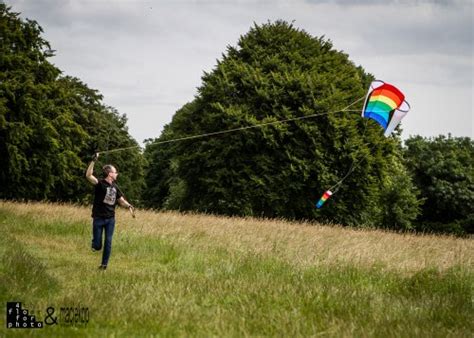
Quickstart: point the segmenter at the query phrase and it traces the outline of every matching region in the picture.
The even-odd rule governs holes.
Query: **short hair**
[[[103,166],[102,169],[103,174],[104,178],[108,177],[109,174],[112,170],[113,172],[114,166],[110,164],[107,164]]]

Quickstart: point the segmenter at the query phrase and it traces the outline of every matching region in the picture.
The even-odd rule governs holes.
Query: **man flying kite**
[[[86,172],[86,179],[95,186],[94,199],[92,211],[93,224],[92,235],[92,251],[100,251],[102,247],[102,235],[105,230],[104,252],[103,250],[102,262],[98,269],[106,270],[111,252],[112,239],[115,225],[115,206],[119,203],[122,207],[129,208],[133,215],[134,208],[130,203],[126,201],[122,193],[116,184],[118,173],[117,169],[111,164],[104,165],[102,169],[103,179],[97,179],[93,174],[94,165],[100,155],[96,152]]]

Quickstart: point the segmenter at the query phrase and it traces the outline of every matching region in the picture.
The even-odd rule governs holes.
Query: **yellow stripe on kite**
[[[376,95],[378,96],[371,96],[369,101],[373,102],[375,101],[379,101],[384,103],[391,107],[392,109],[396,109],[397,108],[397,104],[390,98],[386,96],[380,95]]]

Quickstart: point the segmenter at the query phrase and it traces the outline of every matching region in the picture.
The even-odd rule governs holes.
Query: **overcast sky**
[[[127,115],[130,134],[141,144],[145,138],[159,137],[164,125],[170,122],[176,110],[193,99],[204,71],[211,71],[229,45],[235,46],[240,36],[246,34],[253,25],[283,19],[314,36],[324,36],[332,41],[336,49],[346,52],[352,61],[380,79],[393,84],[403,91],[412,109],[402,122],[404,139],[412,135],[433,136],[450,133],[454,136],[474,137],[473,86],[473,0],[392,1],[374,0],[295,0],[291,1],[223,0],[126,1],[122,0],[0,0],[8,4],[23,17],[37,20],[44,30],[44,36],[56,51],[56,56],[50,60],[67,75],[78,77],[90,87],[99,90],[104,97],[104,103]]]

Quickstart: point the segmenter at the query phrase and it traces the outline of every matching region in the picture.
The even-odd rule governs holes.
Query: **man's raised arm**
[[[86,173],[86,177],[88,181],[95,185],[98,184],[98,180],[93,174],[94,165],[98,158],[99,154],[97,152],[93,157],[93,158],[87,169]]]

